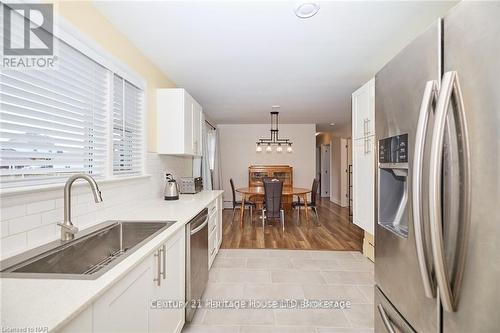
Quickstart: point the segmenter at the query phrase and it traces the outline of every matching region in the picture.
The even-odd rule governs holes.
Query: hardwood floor
[[[291,249],[324,250],[338,250],[361,251],[363,239],[363,231],[349,220],[348,209],[339,206],[326,199],[321,199],[318,208],[318,212],[320,219],[320,225],[316,223],[314,213],[309,211],[309,223],[306,222],[303,209],[301,210],[300,223],[297,224],[297,213],[292,211],[287,211],[285,215],[285,231],[283,232],[279,221],[267,222],[263,233],[260,212],[255,212],[251,223],[248,209],[245,213],[245,220],[244,227],[240,229],[239,216],[239,211],[235,215],[234,220],[231,224],[232,210],[227,208],[223,212],[223,237],[222,248],[268,248]]]

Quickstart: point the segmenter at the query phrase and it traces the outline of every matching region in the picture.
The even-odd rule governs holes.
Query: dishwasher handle
[[[204,228],[208,223],[208,215],[205,219],[205,221],[200,225],[194,229],[190,231],[190,234],[193,235],[195,234]]]

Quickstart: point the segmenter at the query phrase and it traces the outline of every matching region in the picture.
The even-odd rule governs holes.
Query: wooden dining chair
[[[282,225],[282,229],[284,232],[284,211],[281,204],[282,198],[283,186],[283,182],[276,179],[271,180],[264,180],[264,205],[262,211],[262,220],[263,232],[265,227],[265,219],[280,219]]]
[[[233,222],[235,214],[237,208],[241,208],[242,202],[243,201],[237,201],[236,198],[236,194],[233,180],[231,177],[230,182],[232,193],[232,197],[233,213],[231,221],[231,223]],[[256,208],[256,204],[253,202],[249,200],[245,200],[245,207],[243,208],[249,207],[250,211],[250,220],[253,221],[253,209]]]
[[[314,179],[312,184],[311,201],[307,202],[307,206],[308,210],[309,208],[313,210],[315,214],[317,223],[319,224],[319,216],[317,210],[317,192],[319,184],[318,180]],[[300,200],[300,197],[298,197],[298,201],[292,202],[292,208],[298,212],[298,218],[300,218],[300,207],[305,207],[305,203]]]

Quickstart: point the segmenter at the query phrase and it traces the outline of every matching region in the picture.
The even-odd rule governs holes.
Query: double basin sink
[[[138,222],[108,221],[81,232],[72,241],[64,242],[58,240],[6,260],[0,263],[0,277],[31,278],[49,278],[58,279],[62,278],[79,279],[96,279],[157,235],[175,223],[175,221]]]

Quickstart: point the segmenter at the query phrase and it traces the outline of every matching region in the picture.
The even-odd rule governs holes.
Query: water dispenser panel
[[[379,163],[408,163],[408,133],[399,135],[383,139],[379,141]]]
[[[379,148],[378,185],[378,224],[384,228],[397,235],[404,238],[408,238],[408,171],[408,133],[399,135],[379,140]]]

